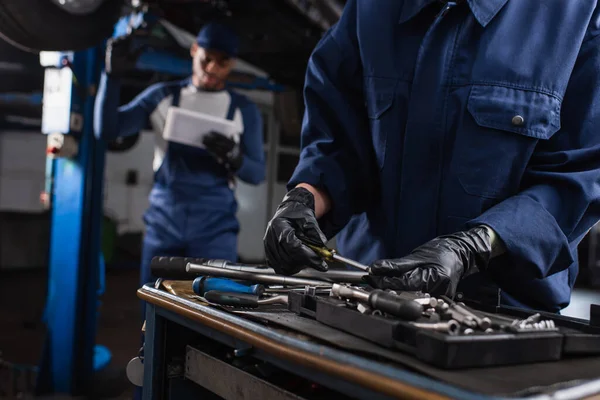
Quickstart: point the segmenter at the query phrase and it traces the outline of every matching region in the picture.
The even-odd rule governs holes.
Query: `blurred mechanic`
[[[306,112],[303,126],[301,159],[289,184],[289,191],[269,225],[264,240],[269,263],[283,272],[293,273],[307,265],[321,270],[327,266],[299,240],[321,245],[337,233],[339,253],[372,266],[368,280],[373,286],[401,290],[416,290],[453,295],[458,289],[470,297],[483,299],[483,288],[495,288],[495,296],[484,299],[511,305],[556,311],[566,306],[578,272],[577,245],[600,217],[600,15],[595,1],[534,3],[517,0],[492,0],[444,2],[428,0],[349,0],[340,21],[322,38],[309,61],[305,89]]]
[[[131,61],[130,37],[122,37],[110,41],[107,46],[106,73],[102,78],[96,104],[96,133],[98,137],[109,140],[135,134],[144,129],[148,120],[156,134],[156,146],[154,158],[155,183],[149,198],[150,206],[144,216],[146,228],[143,246],[141,284],[152,280],[149,265],[153,256],[181,256],[215,258],[235,261],[237,257],[237,235],[240,227],[236,217],[237,206],[232,185],[236,176],[252,185],[264,181],[265,173],[261,116],[256,105],[241,95],[226,89],[226,81],[232,69],[238,50],[238,37],[224,25],[210,23],[201,30],[190,51],[193,61],[193,75],[184,81],[157,84],[148,88],[127,105],[119,107],[119,68]],[[200,112],[233,121],[242,134],[239,143],[218,132],[211,132],[198,147],[163,140],[163,132],[167,111],[172,106]]]

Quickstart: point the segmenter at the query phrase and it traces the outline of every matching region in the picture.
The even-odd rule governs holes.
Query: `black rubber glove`
[[[138,39],[137,43],[134,38],[136,31],[135,31],[130,34],[114,38],[107,39],[105,58],[105,70],[108,75],[113,76],[119,76],[134,70],[139,57],[144,50],[146,46],[135,44],[140,42]]]
[[[454,296],[457,286],[461,279],[477,269],[481,271],[485,270],[488,264],[492,250],[490,234],[485,227],[481,226],[449,235],[441,236],[417,248],[408,255],[400,259],[375,261],[371,266],[370,275],[365,278],[370,285],[378,288],[405,291],[421,291],[435,295],[441,295]]]
[[[294,274],[307,267],[311,267],[320,271],[327,271],[328,266],[314,251],[303,243],[307,243],[317,246],[325,246],[327,239],[319,227],[314,210],[314,197],[309,191],[303,188],[295,188],[287,193],[267,227],[264,239],[265,251],[268,263],[277,273],[289,275]]]
[[[236,172],[241,168],[243,161],[243,153],[239,144],[232,139],[218,132],[212,131],[203,138],[203,143],[206,148],[217,160],[221,164],[230,172]]]

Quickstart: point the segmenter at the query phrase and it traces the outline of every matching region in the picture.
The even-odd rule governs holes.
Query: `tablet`
[[[201,148],[204,148],[203,141],[204,136],[213,131],[218,132],[232,139],[237,143],[240,135],[239,129],[233,121],[198,112],[171,106],[168,110],[163,133],[164,139],[170,141]]]

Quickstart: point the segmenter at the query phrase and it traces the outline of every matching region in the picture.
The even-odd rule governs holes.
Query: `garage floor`
[[[102,300],[97,343],[110,348],[113,357],[111,364],[102,374],[94,391],[101,398],[127,399],[132,397],[133,387],[126,379],[124,369],[130,359],[136,355],[140,345],[140,303],[136,296],[136,290],[138,286],[138,272],[134,270],[108,270],[106,283],[107,291]],[[0,348],[0,360],[14,364],[37,365],[42,349],[45,330],[41,321],[46,297],[46,270],[20,272],[0,272]],[[0,378],[0,398],[7,394],[6,382]]]
[[[98,398],[119,399],[132,398],[133,388],[126,379],[124,369],[129,360],[137,354],[140,339],[139,302],[135,294],[138,284],[138,274],[136,270],[107,270],[107,291],[103,298],[97,343],[107,346],[113,354],[112,363],[98,380],[97,390]],[[44,326],[41,322],[45,302],[46,282],[46,271],[11,272],[0,273],[0,327],[0,359],[14,364],[37,365],[42,348],[44,336]],[[589,318],[589,304],[593,302],[600,305],[600,292],[586,289],[577,289],[573,296],[572,303],[562,314],[583,318]],[[0,378],[0,398],[6,391],[6,382]]]

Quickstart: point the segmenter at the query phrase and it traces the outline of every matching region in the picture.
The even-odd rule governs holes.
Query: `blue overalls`
[[[459,3],[428,0],[348,0],[341,19],[322,39],[309,60],[304,93],[306,109],[302,133],[302,157],[288,187],[305,182],[325,190],[332,199],[332,210],[318,222],[329,237],[338,233],[339,253],[369,264],[377,259],[401,257],[434,237],[482,224],[492,227],[507,246],[507,254],[493,260],[487,272],[478,277],[502,288],[502,303],[553,311],[566,307],[578,271],[577,245],[600,216],[600,14],[595,1],[467,0]]]
[[[150,262],[154,256],[182,256],[226,259],[233,261],[237,260],[237,234],[240,227],[236,217],[237,203],[231,185],[233,177],[205,149],[168,141],[160,167],[155,171],[155,182],[149,197],[150,205],[144,216],[146,230],[143,246],[141,284],[151,281]],[[108,79],[104,76],[101,82],[99,98],[96,105],[96,133],[101,137],[109,139],[118,136],[127,136],[138,132],[145,127],[149,118],[153,121],[153,128],[162,132],[160,125],[164,126],[164,110],[170,106],[180,107],[182,89],[189,88],[190,80],[154,85],[146,90],[130,103],[117,109],[118,99],[118,82],[112,78]],[[228,109],[222,111],[227,120],[233,120],[235,112],[240,112],[243,123],[243,132],[240,141],[244,156],[243,164],[236,176],[249,183],[258,184],[264,179],[265,173],[261,116],[256,106],[243,96],[231,91],[226,91],[231,98]],[[210,95],[199,92],[199,96]]]

